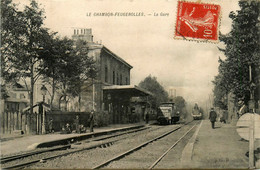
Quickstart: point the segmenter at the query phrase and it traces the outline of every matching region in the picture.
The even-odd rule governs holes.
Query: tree
[[[260,2],[258,1],[253,1],[249,2],[240,0],[239,3],[240,9],[237,13],[233,12],[230,13],[229,17],[233,20],[232,24],[232,28],[231,32],[225,35],[220,34],[220,41],[224,42],[225,46],[225,49],[218,48],[223,51],[226,57],[224,60],[219,59],[219,74],[220,76],[215,84],[216,87],[223,87],[223,84],[228,84],[228,88],[223,91],[230,91],[234,94],[236,99],[243,100],[246,104],[249,99],[249,91],[250,87],[249,76],[249,65],[253,66],[252,67],[252,73],[253,77],[252,81],[259,87],[259,82],[257,79],[257,74],[259,74],[260,63],[259,46],[260,42],[259,31],[259,19],[258,21],[259,16]]]
[[[173,99],[173,100],[175,104],[177,110],[182,111],[182,110],[186,105],[185,99],[181,96],[178,96]]]
[[[228,94],[230,90],[229,83],[223,81],[227,80],[229,79],[225,79],[224,80],[223,75],[219,74],[220,75],[215,76],[215,78],[213,82],[214,86],[213,92],[214,96],[214,106],[218,107],[222,109],[227,109],[227,104]]]
[[[48,75],[52,78],[53,82],[57,81],[53,87],[53,91],[54,91],[56,87],[54,86],[56,85],[59,90],[60,94],[59,103],[59,107],[60,109],[60,104],[62,99],[65,103],[65,110],[67,110],[67,106],[68,100],[71,98],[68,96],[75,96],[74,89],[76,85],[79,81],[79,78],[81,66],[81,59],[75,55],[74,56],[75,53],[73,47],[73,41],[65,37],[66,38],[60,39],[62,40],[57,39],[56,42],[56,49],[54,49],[58,51],[53,54],[55,55],[50,55],[45,61],[47,64],[46,68],[48,68],[51,73]],[[54,57],[51,60],[50,57]]]
[[[64,100],[66,104],[70,97],[67,96],[75,97],[78,96],[79,102],[79,106],[80,104],[81,94],[83,85],[89,86],[92,85],[92,81],[88,81],[88,80],[96,77],[96,72],[95,62],[92,57],[88,57],[88,49],[85,42],[82,41],[74,42],[72,40],[65,37],[63,38],[55,37],[57,38],[50,39],[52,46],[48,48],[49,50],[43,55],[42,55],[45,59],[39,67],[43,73],[45,82],[51,85],[52,89],[51,98],[51,109],[56,89],[59,89],[60,95],[59,104],[59,108],[61,100]]]
[[[22,12],[18,12],[16,5],[11,1],[13,0],[1,0],[1,49],[0,47],[1,53],[1,96],[2,98],[6,98],[8,96],[5,88],[6,84],[6,83],[13,82],[17,80],[17,72],[13,72],[12,70],[13,70],[11,61],[15,59],[16,51],[16,50],[20,48],[19,46],[22,41],[23,31],[25,29],[25,25],[23,23],[23,17]]]
[[[67,85],[69,81],[75,81],[73,80],[72,80],[76,74],[76,72],[72,70],[76,68],[76,64],[71,64],[74,62],[74,58],[70,55],[70,53],[73,49],[73,42],[67,38],[60,39],[59,37],[53,37],[49,39],[50,43],[46,44],[47,49],[41,56],[44,60],[40,63],[38,68],[41,72],[43,76],[43,81],[48,84],[52,86],[52,92],[50,93],[51,99],[50,106],[52,110],[55,93],[56,89],[61,89],[62,96],[63,98],[65,94],[67,94],[68,89]]]
[[[147,90],[154,94],[152,95],[154,96],[150,96],[149,95],[148,100],[154,107],[158,107],[161,102],[167,102],[168,100],[168,94],[165,90],[160,84],[157,80],[157,78],[150,75],[149,76],[144,79],[144,80],[140,82],[138,86]]]
[[[5,10],[4,10],[7,14],[4,18],[4,23],[8,23],[10,19],[12,23],[3,26],[4,30],[1,30],[1,34],[4,36],[3,45],[1,49],[4,53],[4,57],[0,59],[3,61],[4,76],[5,77],[14,77],[20,80],[21,78],[24,82],[28,91],[30,98],[30,114],[33,114],[33,97],[34,85],[40,76],[42,72],[37,68],[37,64],[41,63],[43,59],[39,56],[46,50],[45,46],[50,38],[47,28],[43,28],[43,22],[44,18],[43,14],[43,10],[39,8],[37,3],[33,0],[31,1],[30,5],[25,6],[24,11],[18,11],[12,1],[7,1],[1,1],[4,6]],[[30,117],[31,116],[27,115],[27,121],[28,129],[27,134],[31,131]],[[26,83],[29,82],[30,84]]]
[[[15,4],[10,0],[1,0],[2,9],[1,14],[1,18],[3,22],[1,26],[1,45],[1,74],[1,86],[4,87],[2,79],[6,81],[17,80],[21,80],[25,83],[30,99],[30,114],[33,114],[33,106],[34,100],[33,95],[35,83],[40,79],[51,84],[52,88],[51,99],[51,108],[54,98],[56,89],[60,89],[61,97],[59,103],[63,98],[67,103],[68,99],[68,96],[80,96],[82,90],[81,88],[83,84],[87,84],[88,79],[94,79],[96,75],[95,63],[93,58],[87,56],[88,50],[86,43],[76,44],[71,40],[67,38],[60,38],[56,37],[56,33],[49,33],[47,29],[43,27],[44,15],[43,10],[39,8],[37,3],[33,0],[22,11],[18,11]],[[28,129],[27,133],[30,133],[31,128],[30,121],[30,115],[27,115],[26,122]],[[4,98],[8,94],[1,87],[1,94]]]
[[[75,63],[77,66],[78,71],[78,75],[76,76],[77,80],[78,81],[74,81],[73,86],[71,93],[72,93],[74,97],[75,95],[78,96],[79,111],[80,111],[81,105],[81,94],[82,92],[87,90],[92,84],[93,86],[93,80],[96,78],[98,70],[97,71],[96,63],[93,57],[88,56],[88,47],[87,42],[86,42],[82,40],[77,40],[79,41],[74,42],[75,46],[73,50],[72,56],[75,58],[78,58],[77,63]]]
[[[183,118],[185,118],[187,115],[186,103],[185,99],[181,96],[178,96],[173,99],[173,100],[175,104],[176,110],[177,111],[179,111],[182,116],[183,114]]]

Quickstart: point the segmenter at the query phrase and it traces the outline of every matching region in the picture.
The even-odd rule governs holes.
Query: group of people
[[[86,132],[87,129],[86,128],[83,124],[80,124],[80,119],[78,115],[77,115],[73,122],[74,128],[77,134],[78,133],[82,133]],[[90,132],[94,132],[94,128],[93,130],[94,124],[94,111],[93,109],[90,113],[90,115],[88,121],[89,126],[90,130]],[[61,133],[63,134],[67,134],[72,133],[72,129],[70,124],[68,123],[66,123],[66,125],[62,127]],[[49,133],[53,133],[54,132],[53,125],[53,121],[51,118],[48,125],[49,127]]]

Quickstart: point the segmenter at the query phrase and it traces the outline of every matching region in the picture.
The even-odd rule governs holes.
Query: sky
[[[177,0],[37,0],[41,8],[44,8],[46,18],[44,22],[45,26],[53,31],[57,31],[60,36],[72,36],[74,28],[92,28],[92,33],[94,37],[94,41],[102,42],[105,46],[133,66],[131,73],[131,84],[138,85],[141,80],[150,75],[157,77],[157,79],[167,90],[172,89],[176,89],[176,96],[180,95],[184,97],[186,101],[195,102],[202,102],[209,99],[209,97],[212,93],[213,86],[211,82],[218,73],[218,61],[219,57],[224,58],[224,54],[219,51],[217,47],[224,47],[223,43],[207,43],[183,40],[176,40],[173,38],[175,29],[177,6]],[[219,30],[226,35],[231,29],[231,20],[228,16],[231,11],[235,11],[239,9],[238,0],[201,0],[201,3],[210,3],[221,5],[221,10],[220,25]],[[101,12],[133,12],[142,13],[146,16],[130,16],[126,17],[104,16],[94,16],[94,13],[99,13]],[[28,0],[14,0],[14,2],[20,2],[21,5],[28,3]],[[166,16],[160,16],[160,14],[169,14]],[[153,16],[156,12],[159,16]],[[191,3],[197,1],[189,0]]]

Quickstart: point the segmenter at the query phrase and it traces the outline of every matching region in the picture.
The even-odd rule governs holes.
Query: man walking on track
[[[212,128],[212,129],[216,128],[214,127],[217,116],[216,111],[215,113],[214,108],[211,108],[211,110],[209,114],[209,118],[211,122]]]

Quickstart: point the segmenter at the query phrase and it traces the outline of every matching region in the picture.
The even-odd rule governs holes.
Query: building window
[[[115,71],[113,71],[113,84],[117,83],[115,81]]]
[[[105,82],[108,82],[108,69],[106,65],[105,68]]]
[[[128,78],[126,77],[125,82],[126,86],[128,83]]]
[[[117,85],[119,85],[119,76],[117,72]]]
[[[13,112],[16,108],[16,107],[15,103],[12,103],[11,105],[11,109]]]
[[[120,74],[120,85],[122,85],[122,74]]]

